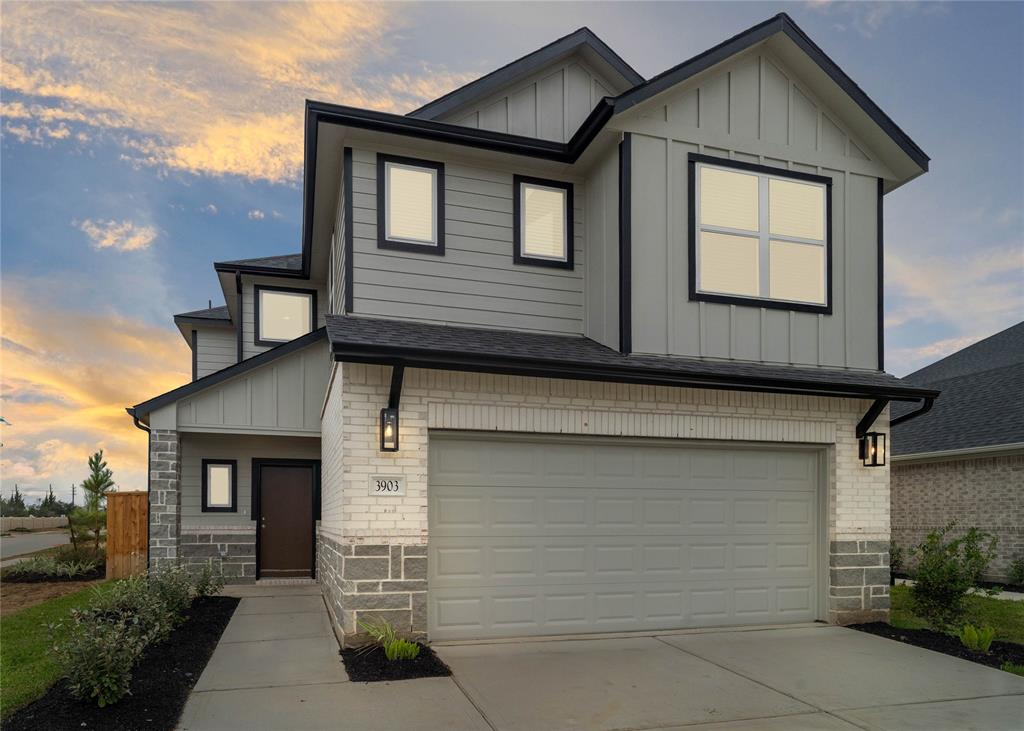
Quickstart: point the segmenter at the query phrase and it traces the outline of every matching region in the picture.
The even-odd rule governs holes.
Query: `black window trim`
[[[574,266],[574,229],[573,225],[574,197],[573,183],[569,182],[521,175],[513,175],[513,264],[518,265],[539,266],[572,270]],[[564,260],[544,258],[525,254],[522,250],[522,188],[524,184],[560,189],[566,191],[565,201],[566,205],[565,215],[566,225],[566,256]]]
[[[260,295],[261,291],[282,292],[296,294],[310,295],[310,305],[311,309],[310,318],[311,332],[316,331],[317,319],[317,291],[313,289],[297,288],[263,284],[254,284],[253,294],[254,308],[254,344],[258,346],[274,347],[290,341],[284,340],[269,340],[260,338],[260,320],[261,316],[260,305]]]
[[[443,162],[378,153],[377,155],[377,248],[400,251],[443,256],[445,251],[445,166]],[[386,226],[387,208],[386,166],[388,162],[406,166],[433,169],[436,173],[435,207],[437,243],[417,243],[409,241],[388,239]]]
[[[202,497],[201,512],[226,512],[235,513],[238,509],[238,471],[237,460],[231,459],[204,459],[202,461],[202,474],[201,479]],[[231,506],[209,506],[208,467],[212,465],[228,465],[231,469]]]
[[[832,212],[833,182],[830,177],[690,152],[688,156],[688,269],[689,300],[761,308],[833,315],[833,227]],[[826,187],[826,236],[825,240],[826,260],[825,305],[762,298],[698,292],[696,274],[697,258],[696,254],[698,229],[695,205],[696,197],[696,166],[701,163],[820,184]]]

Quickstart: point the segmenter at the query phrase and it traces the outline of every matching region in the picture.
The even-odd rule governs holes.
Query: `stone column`
[[[887,541],[873,540],[834,540],[830,542],[829,601],[829,623],[842,625],[878,621],[889,621],[890,595],[889,545]]]
[[[180,438],[177,431],[152,429],[149,436],[150,462],[149,485],[149,523],[150,527],[149,546],[150,571],[157,571],[177,564],[180,556],[181,514],[181,487]]]

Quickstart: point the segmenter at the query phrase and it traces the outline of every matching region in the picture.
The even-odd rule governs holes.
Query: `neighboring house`
[[[197,380],[128,410],[150,434],[151,567],[216,562],[239,580],[316,576],[340,636],[355,634],[359,617],[386,617],[403,632],[448,639],[878,618],[888,614],[889,469],[883,458],[890,400],[928,405],[937,393],[884,373],[882,346],[882,201],[885,194],[927,171],[928,157],[787,16],[779,15],[652,79],[644,80],[590,31],[584,28],[404,116],[308,101],[306,109],[303,239],[300,255],[215,263],[227,306],[175,318],[194,349]],[[882,466],[864,467],[859,436],[877,432]]]
[[[998,536],[998,555],[990,567],[989,578],[1005,578],[1011,560],[1024,558],[1024,323],[1020,323],[906,376],[905,380],[925,388],[942,390],[942,397],[929,413],[892,431],[892,537],[903,549],[920,543],[929,532],[955,520],[961,528],[977,527]]]

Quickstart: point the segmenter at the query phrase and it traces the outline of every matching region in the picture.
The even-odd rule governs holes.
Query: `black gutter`
[[[278,277],[308,279],[310,276],[301,269],[287,268],[280,268],[250,265],[243,265],[227,262],[215,262],[213,266],[216,272],[223,273],[230,273],[241,272],[254,275],[264,275]]]
[[[237,345],[236,362],[239,363],[243,361],[243,290],[241,274],[241,270],[234,271],[235,277],[237,300],[237,325],[236,329],[237,335]],[[254,323],[254,327],[258,327],[258,323]]]
[[[925,397],[920,407],[916,410],[890,420],[890,428],[928,413],[933,408],[935,397]]]
[[[326,328],[322,327],[303,336],[265,351],[245,360],[205,376],[187,384],[126,409],[131,416],[140,418],[164,406],[244,373],[308,346],[326,337]]]
[[[336,361],[392,365],[400,362],[406,367],[538,377],[726,390],[750,391],[849,398],[886,398],[891,400],[912,401],[938,396],[938,392],[914,387],[878,386],[855,384],[844,385],[825,382],[753,376],[685,373],[626,365],[621,366],[578,363],[534,357],[523,357],[459,352],[422,351],[400,346],[366,346],[335,343],[332,349]]]
[[[230,318],[213,318],[193,317],[178,315],[174,315],[174,324],[191,324],[212,327],[231,327],[232,325]]]

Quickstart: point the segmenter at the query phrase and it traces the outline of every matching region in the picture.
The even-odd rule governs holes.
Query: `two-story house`
[[[150,566],[215,563],[238,581],[300,576],[320,582],[339,636],[352,636],[367,614],[387,619],[405,633],[452,639],[880,618],[888,613],[889,472],[885,459],[889,401],[914,402],[910,418],[938,395],[884,373],[882,342],[883,196],[928,170],[928,157],[788,16],[778,15],[646,81],[589,30],[583,28],[404,116],[317,102],[306,103],[303,243],[299,254],[215,263],[227,306],[175,316],[193,351],[193,382],[128,409],[150,439]]]

